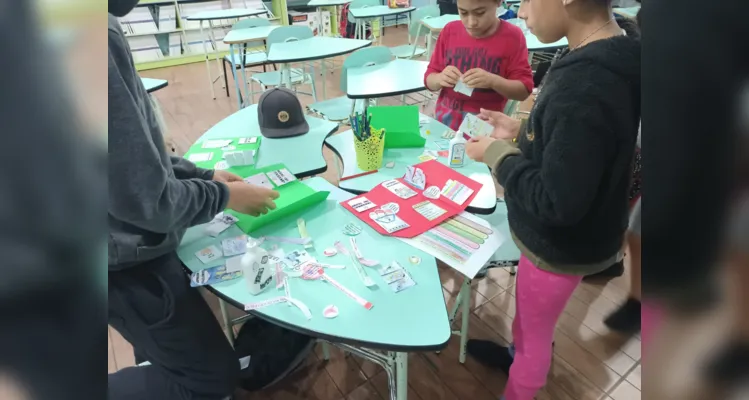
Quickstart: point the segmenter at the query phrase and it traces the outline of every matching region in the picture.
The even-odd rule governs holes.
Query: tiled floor
[[[583,283],[571,299],[557,327],[555,353],[547,385],[536,398],[546,400],[592,400],[603,399],[626,400],[640,399],[640,341],[637,337],[625,339],[610,332],[601,320],[625,298],[630,284],[626,275],[602,284]],[[161,105],[170,136],[179,152],[183,152],[207,129],[236,110],[236,99],[226,97],[219,83],[216,87],[217,99],[212,100],[206,81],[204,64],[196,64],[142,72],[142,76],[167,79],[170,85],[155,94]],[[387,399],[387,379],[380,367],[334,349],[331,361],[323,362],[319,353],[311,356],[303,369],[272,390],[247,397],[262,399]],[[409,360],[409,398],[426,400],[445,399],[487,400],[500,398],[506,382],[504,374],[487,369],[470,358],[463,365],[458,362],[458,337],[454,337],[442,353],[413,353]],[[510,327],[515,310],[514,277],[504,270],[493,270],[486,279],[474,283],[474,291],[471,301],[470,334],[471,338],[484,338],[506,343],[511,339]],[[109,372],[133,365],[134,360],[131,347],[117,332],[109,328]],[[441,267],[440,272],[446,303],[452,305],[462,280],[452,269]],[[406,42],[406,29],[389,27],[383,40],[387,46]],[[335,155],[325,147],[324,152],[329,168],[321,176],[333,183],[338,182]],[[327,78],[328,98],[342,95],[338,87],[338,71]],[[208,298],[214,310],[218,310],[216,298]],[[308,104],[311,99],[300,95],[303,103]]]

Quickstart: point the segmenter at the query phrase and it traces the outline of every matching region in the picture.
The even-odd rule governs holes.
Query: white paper
[[[491,231],[484,243],[479,246],[466,261],[462,262],[456,260],[450,257],[445,257],[443,253],[430,246],[425,244],[418,240],[421,235],[411,238],[397,238],[404,242],[437,258],[464,275],[470,279],[473,279],[481,268],[487,263],[506,239],[498,230],[492,227],[488,222],[469,213],[465,212],[460,212],[459,216],[469,220],[474,223],[482,226]]]
[[[403,199],[407,199],[416,195],[417,193],[399,181],[395,180],[390,180],[382,183],[383,186],[397,196]]]
[[[421,190],[425,189],[426,178],[424,172],[419,168],[412,166],[407,166],[407,170],[404,176],[404,180],[411,185]]]
[[[458,81],[454,88],[455,92],[464,94],[467,96],[472,96],[473,91],[474,89],[469,87],[463,82],[462,78],[458,80]]]
[[[257,137],[250,137],[248,138],[240,138],[239,140],[239,144],[251,144],[257,142]]]
[[[269,180],[267,176],[263,173],[260,173],[243,179],[245,183],[260,186],[271,189],[275,189],[273,185]]]
[[[459,128],[460,132],[467,134],[472,137],[477,137],[490,136],[495,128],[487,122],[477,117],[476,115],[468,113],[465,116]]]
[[[296,180],[296,177],[292,174],[285,168],[279,170],[267,172],[266,174],[273,182],[277,186],[281,186]]]
[[[222,252],[216,245],[212,245],[199,251],[195,253],[196,257],[205,264],[209,263],[218,259],[222,257]]]
[[[232,139],[221,139],[219,140],[208,140],[204,141],[201,147],[205,149],[209,149],[218,148],[224,147],[230,145],[232,141]]]
[[[348,202],[349,206],[351,206],[354,210],[358,212],[362,212],[370,209],[375,207],[376,205],[369,200],[365,197],[358,197]]]
[[[424,201],[413,205],[414,210],[428,220],[432,221],[438,218],[446,213],[446,211],[435,204],[429,201]]]
[[[195,153],[197,154],[192,154],[188,156],[188,160],[192,162],[201,162],[208,161],[212,159],[213,153]]]

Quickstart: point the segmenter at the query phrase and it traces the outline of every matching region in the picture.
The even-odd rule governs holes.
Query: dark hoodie
[[[522,253],[540,268],[559,273],[586,275],[603,270],[615,262],[622,244],[628,218],[627,196],[632,172],[632,163],[640,116],[640,53],[639,36],[633,24],[619,22],[628,35],[593,42],[577,50],[564,53],[552,67],[528,120],[518,136],[519,148],[515,149],[506,141],[497,141],[488,148],[484,158],[505,190],[509,221],[513,236]]]

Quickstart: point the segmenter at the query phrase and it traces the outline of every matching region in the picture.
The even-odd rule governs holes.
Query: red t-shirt
[[[533,87],[533,78],[528,59],[529,55],[522,29],[502,20],[493,35],[483,38],[472,38],[459,20],[448,23],[440,33],[424,78],[433,73],[440,73],[447,65],[453,65],[463,73],[474,68],[479,68],[507,79],[521,81],[531,93]],[[456,92],[451,88],[442,88],[435,107],[435,118],[452,129],[457,131],[466,113],[477,114],[483,108],[503,112],[507,99],[492,89],[474,89],[471,97]]]

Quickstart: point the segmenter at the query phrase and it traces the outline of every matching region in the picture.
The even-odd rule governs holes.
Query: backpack
[[[245,322],[240,329],[235,341],[235,350],[239,358],[250,357],[248,366],[240,371],[240,386],[249,391],[257,391],[268,387],[278,382],[298,369],[313,350],[315,342],[312,337],[291,331],[268,322],[259,318],[252,318]]]
[[[341,11],[339,21],[339,33],[341,37],[348,38],[355,38],[355,30],[356,24],[348,22],[348,18],[347,17],[349,8],[349,4],[345,4],[341,7]],[[370,37],[371,33],[370,29],[366,29],[365,37]]]

